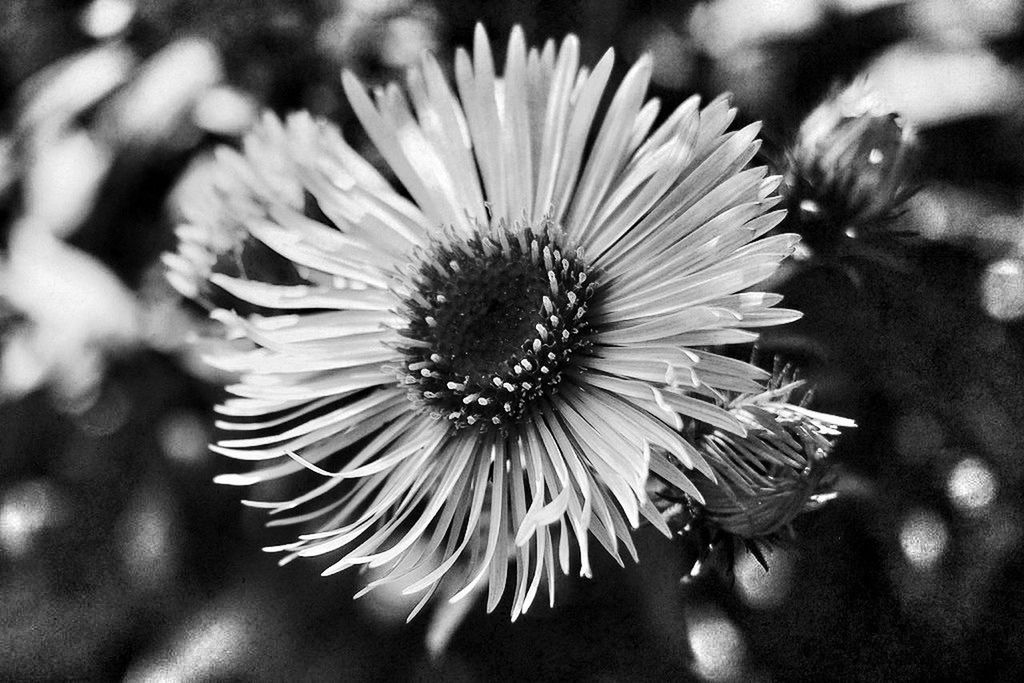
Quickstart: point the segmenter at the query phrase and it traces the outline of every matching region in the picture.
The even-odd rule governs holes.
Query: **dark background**
[[[1021,559],[1024,419],[1022,199],[1024,177],[1024,10],[1013,0],[786,0],[510,2],[207,0],[6,1],[0,7],[0,618],[0,678],[337,679],[341,680],[554,678],[591,680],[1012,679],[1024,668],[1024,566]],[[258,549],[280,538],[237,502],[240,492],[210,483],[225,464],[206,451],[220,379],[203,370],[186,341],[205,321],[163,282],[159,253],[174,248],[174,186],[195,160],[243,130],[262,106],[282,113],[303,108],[334,119],[373,160],[341,94],[339,68],[350,68],[370,83],[397,79],[422,48],[448,60],[455,46],[469,44],[475,21],[483,20],[500,55],[511,25],[522,25],[531,44],[577,32],[588,64],[614,46],[618,76],[645,50],[655,57],[651,95],[663,99],[662,117],[687,96],[732,91],[742,120],[764,120],[764,162],[778,169],[802,119],[833,85],[864,73],[920,133],[919,190],[896,221],[856,238],[822,225],[772,285],[805,319],[767,335],[762,347],[799,363],[816,388],[816,408],[855,418],[861,427],[843,438],[836,453],[840,500],[797,521],[797,537],[771,555],[769,574],[741,555],[733,578],[710,575],[683,585],[693,559],[685,544],[639,533],[640,566],[597,563],[594,581],[564,580],[555,610],[539,605],[513,625],[505,603],[490,617],[475,607],[441,656],[429,657],[423,641],[436,623],[428,613],[406,626],[408,603],[395,594],[350,600],[361,579],[350,573],[321,579],[316,561],[279,567]]]

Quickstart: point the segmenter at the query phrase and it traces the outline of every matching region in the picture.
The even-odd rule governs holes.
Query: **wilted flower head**
[[[809,228],[803,234],[813,247],[864,225],[892,216],[912,191],[910,179],[916,148],[914,131],[897,113],[888,108],[863,80],[859,80],[825,99],[802,123],[789,159],[789,166],[786,176],[786,191],[792,212]]]
[[[277,525],[316,523],[316,530],[278,548],[287,557],[334,555],[326,575],[355,565],[377,570],[367,589],[391,581],[427,600],[443,578],[457,599],[486,584],[493,610],[514,570],[513,618],[530,606],[545,578],[552,600],[556,565],[567,574],[577,548],[581,574],[590,575],[590,535],[617,559],[623,546],[635,556],[630,533],[643,515],[668,532],[645,491],[648,470],[669,474],[695,500],[702,494],[680,468],[714,477],[709,461],[681,434],[684,417],[741,437],[748,432],[740,417],[708,399],[722,390],[757,390],[758,369],[700,348],[753,340],[751,329],[795,320],[797,312],[774,308],[781,297],[746,290],[770,275],[796,242],[792,235],[758,239],[781,221],[773,193],[779,182],[762,168],[744,169],[757,150],[757,125],[726,133],[735,113],[722,98],[701,109],[695,97],[685,102],[652,133],[658,101],[643,102],[651,61],[644,57],[629,70],[602,120],[595,118],[614,62],[610,50],[591,71],[580,67],[577,38],[527,51],[521,30],[513,30],[501,79],[484,30],[477,28],[473,55],[456,53],[454,92],[432,55],[408,76],[408,96],[394,84],[368,95],[349,72],[342,79],[353,110],[408,195],[401,194],[347,144],[334,126],[297,113],[283,123],[268,115],[239,152],[220,152],[220,172],[243,180],[229,197],[248,236],[288,260],[300,283],[210,271],[208,282],[260,312],[243,317],[226,309],[213,312],[250,343],[226,346],[209,361],[242,377],[222,406],[220,428],[236,434],[212,447],[228,457],[268,463],[249,472],[220,476],[221,483],[247,486],[310,469],[323,476],[323,483],[291,500],[247,503],[271,511]],[[195,211],[197,230],[213,219]]]
[[[793,393],[803,387],[803,381],[794,381],[788,368],[773,376],[765,391],[735,395],[721,404],[746,427],[746,434],[741,436],[718,429],[703,430],[697,439],[699,449],[717,476],[717,481],[693,479],[704,498],[702,503],[691,502],[668,510],[670,526],[696,532],[704,543],[714,544],[731,536],[755,550],[757,543],[772,544],[800,513],[815,509],[835,495],[830,489],[831,469],[828,457],[841,428],[856,427],[852,420],[807,409],[810,391],[799,404],[790,402]],[[665,498],[675,498],[670,492]]]

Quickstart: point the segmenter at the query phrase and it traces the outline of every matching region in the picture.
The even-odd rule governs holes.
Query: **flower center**
[[[538,229],[525,228],[512,233],[500,228],[495,234],[436,244],[424,255],[410,282],[411,293],[404,301],[409,323],[401,333],[406,339],[402,380],[410,389],[410,398],[430,410],[436,418],[449,420],[458,428],[476,424],[482,428],[505,428],[517,422],[537,399],[554,393],[575,352],[588,346],[586,310],[594,289],[580,250],[571,256],[560,248],[562,234],[548,221]]]

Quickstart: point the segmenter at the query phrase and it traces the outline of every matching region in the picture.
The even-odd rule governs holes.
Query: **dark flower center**
[[[410,389],[410,399],[424,405],[436,418],[450,420],[457,427],[505,428],[517,422],[537,399],[555,392],[575,352],[589,345],[586,312],[593,290],[581,252],[565,254],[560,245],[562,235],[552,223],[545,223],[538,229],[527,228],[513,232],[500,229],[493,234],[437,244],[427,251],[410,280],[411,295],[404,301],[409,322],[404,331],[402,380]]]

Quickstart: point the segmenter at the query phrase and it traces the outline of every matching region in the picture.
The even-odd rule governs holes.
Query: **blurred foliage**
[[[1020,494],[1024,469],[1024,248],[1024,10],[1013,0],[578,1],[565,3],[402,0],[218,0],[10,0],[0,5],[0,649],[0,678],[320,678],[345,680],[535,678],[658,680],[1011,678],[1024,668],[1024,510]],[[797,522],[797,537],[769,557],[770,572],[741,555],[731,578],[709,576],[682,586],[694,558],[689,546],[639,534],[640,566],[597,565],[595,581],[567,584],[558,610],[537,610],[514,624],[474,608],[439,659],[428,656],[424,640],[438,625],[427,617],[405,626],[401,595],[350,599],[359,577],[318,578],[316,561],[279,567],[257,549],[274,541],[260,519],[210,482],[221,465],[206,449],[219,378],[202,374],[186,339],[202,332],[203,314],[178,300],[163,280],[157,255],[174,244],[167,197],[180,177],[217,143],[233,140],[263,105],[281,112],[302,108],[337,119],[371,160],[340,91],[338,70],[349,67],[375,83],[398,78],[420,49],[433,49],[445,59],[481,19],[498,46],[516,22],[534,43],[576,31],[589,63],[611,45],[629,62],[646,50],[655,56],[652,95],[663,99],[662,116],[691,93],[732,92],[744,120],[764,119],[764,161],[781,173],[800,123],[832,88],[862,74],[919,134],[919,189],[899,217],[864,233],[790,220],[789,230],[834,229],[827,252],[808,249],[774,283],[805,319],[765,337],[761,349],[799,363],[816,390],[816,409],[854,417],[860,426],[838,445],[840,500]]]

